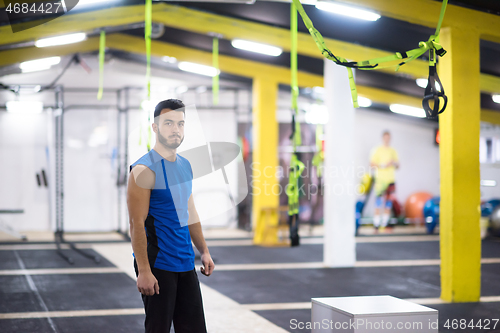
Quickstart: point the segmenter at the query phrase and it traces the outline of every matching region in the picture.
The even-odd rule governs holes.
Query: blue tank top
[[[130,172],[136,164],[143,164],[155,173],[155,185],[151,192],[148,215],[145,222],[145,228],[148,242],[147,249],[148,257],[151,267],[174,272],[182,272],[194,270],[194,253],[188,226],[188,200],[192,192],[192,184],[193,174],[191,166],[188,160],[177,154],[176,161],[171,162],[163,158],[159,153],[153,149],[130,166]]]

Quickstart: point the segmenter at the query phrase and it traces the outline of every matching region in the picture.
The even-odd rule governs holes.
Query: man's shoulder
[[[148,151],[150,152],[146,153],[130,165],[130,171],[131,171],[133,167],[142,165],[150,169],[154,172],[155,168],[155,164],[159,161],[152,152],[153,151]]]

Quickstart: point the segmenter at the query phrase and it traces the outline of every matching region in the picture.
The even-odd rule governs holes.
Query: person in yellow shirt
[[[384,131],[382,137],[384,144],[374,148],[371,155],[370,162],[370,167],[377,169],[374,176],[375,180],[374,187],[376,198],[374,219],[373,222],[375,228],[383,230],[388,224],[392,207],[392,202],[390,199],[391,194],[395,192],[395,170],[399,168],[399,157],[397,151],[390,146],[391,136],[389,131]]]

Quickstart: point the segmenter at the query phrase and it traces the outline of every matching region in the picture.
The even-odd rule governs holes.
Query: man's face
[[[389,146],[391,138],[390,134],[386,133],[383,136],[383,141],[384,145]]]
[[[157,125],[157,135],[159,142],[168,148],[173,149],[178,148],[184,139],[184,112],[180,111],[173,110],[167,109],[163,109],[159,117]]]

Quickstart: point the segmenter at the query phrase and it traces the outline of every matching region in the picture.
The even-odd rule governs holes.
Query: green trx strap
[[[285,191],[288,197],[288,215],[293,215],[298,214],[299,199],[298,180],[304,168],[304,164],[299,160],[296,154],[296,150],[297,146],[301,145],[301,139],[300,124],[296,118],[298,115],[298,94],[299,96],[297,73],[297,39],[298,35],[297,30],[297,11],[295,6],[292,2],[291,7],[291,84],[292,106],[292,131],[291,138],[293,145],[293,152],[291,156],[290,166],[289,183]]]
[[[150,118],[148,115],[148,131],[147,148],[148,153],[151,149],[152,137],[152,132],[151,127]]]
[[[291,157],[290,166],[289,183],[285,190],[288,197],[288,214],[290,215],[299,214],[299,189],[298,182],[299,178],[305,167],[303,163],[298,159],[294,152]]]
[[[147,91],[147,95],[149,101],[150,99],[150,80],[151,82],[150,73],[151,48],[152,21],[152,0],[146,0],[145,5],[145,37],[146,47],[147,67],[146,71]]]
[[[100,34],[99,51],[99,88],[97,96],[97,99],[100,100],[102,99],[103,91],[104,75],[103,70],[104,72],[105,51],[105,31],[101,30]]]
[[[219,41],[218,37],[214,37],[213,40],[212,66],[217,69],[217,73],[216,75],[212,77],[212,93],[213,103],[214,105],[218,105],[219,99],[219,64],[218,60],[219,48]]]
[[[442,56],[447,52],[438,44],[439,34],[446,9],[448,0],[443,0],[440,15],[435,34],[431,36],[426,42],[420,42],[418,48],[404,52],[397,52],[392,55],[384,57],[356,62],[349,62],[344,58],[335,55],[327,48],[323,38],[319,31],[315,29],[310,19],[305,12],[299,0],[292,0],[296,7],[313,39],[323,56],[339,65],[347,67],[352,98],[354,107],[359,107],[357,100],[357,93],[355,84],[351,69],[354,68],[362,70],[367,70],[396,67],[396,71],[403,65],[421,56],[428,51],[431,53],[434,60],[430,60],[429,73],[429,82],[434,82],[429,84],[424,97],[423,103],[427,118],[432,118],[443,112],[448,102],[441,85],[441,91],[435,90],[435,82],[439,81],[435,69],[435,55]],[[444,103],[443,108],[439,111],[439,97],[444,98]],[[432,99],[435,104],[431,110],[428,102]],[[387,63],[389,62],[397,62],[384,66],[380,66],[381,63]],[[430,53],[429,58],[432,58]]]
[[[422,102],[422,105],[426,113],[426,117],[430,119],[434,119],[446,109],[448,99],[446,95],[442,84],[437,73],[436,64],[437,56],[443,56],[446,52],[438,43],[439,39],[439,35],[432,41],[433,47],[429,51],[429,73],[427,85],[425,89],[424,98]],[[442,106],[440,109],[440,99],[444,100]]]
[[[322,176],[322,168],[324,159],[323,146],[323,127],[320,123],[316,127],[316,147],[317,151],[314,156],[312,160],[312,164],[316,169],[317,178]]]
[[[290,138],[292,139],[294,149],[294,153],[296,151],[296,147],[301,145],[301,138],[300,123],[296,119],[298,116],[298,96],[299,94],[297,72],[298,72],[297,53],[297,40],[298,36],[297,29],[297,11],[295,6],[292,2],[291,7],[291,53],[290,57],[291,63],[291,85],[292,107],[292,134]]]

